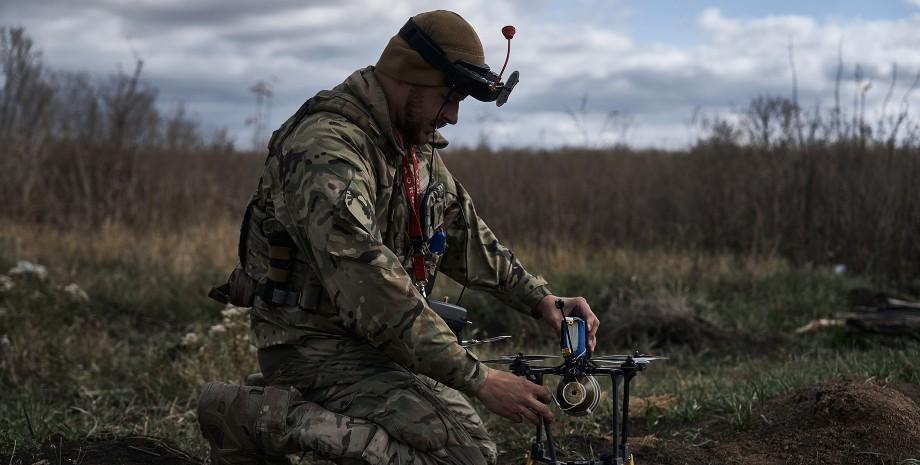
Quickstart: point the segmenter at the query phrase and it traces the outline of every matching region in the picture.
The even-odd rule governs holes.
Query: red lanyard
[[[405,194],[408,202],[410,213],[410,235],[412,248],[413,272],[416,283],[424,285],[427,280],[423,247],[422,229],[420,219],[419,207],[420,185],[419,166],[415,146],[409,145],[408,150],[409,156],[403,159],[402,168],[402,174]],[[411,156],[412,167],[409,166],[409,157]]]

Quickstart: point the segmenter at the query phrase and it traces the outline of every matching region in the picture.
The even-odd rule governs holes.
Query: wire
[[[428,189],[437,183],[437,172],[434,166],[434,160],[435,144],[437,129],[437,123],[444,108],[454,93],[452,86],[449,91],[432,122],[432,133],[430,145],[431,151],[429,159],[429,166],[430,174],[429,178]],[[434,283],[438,274],[438,268],[436,267],[433,272],[430,282],[433,291]]]
[[[469,281],[468,259],[469,247],[469,238],[468,236],[464,243],[464,281],[458,297],[456,301],[456,305],[460,305],[464,292],[468,285]],[[464,228],[469,232],[469,224],[466,218],[462,203],[460,206],[460,213],[464,224]]]
[[[446,105],[455,92],[452,86],[451,87],[435,118],[432,122],[432,130],[431,152],[429,164],[431,171],[431,179],[428,186],[433,185],[436,181],[437,172],[434,167],[434,151],[435,133],[437,129],[437,122]],[[464,246],[464,281],[460,292],[456,300],[455,304],[459,306],[469,282],[468,258],[469,250],[469,238],[467,237]],[[469,230],[469,224],[462,204],[459,204],[459,210],[465,229]],[[432,283],[438,271],[435,269],[435,276],[432,277]],[[443,159],[440,163],[444,164]]]

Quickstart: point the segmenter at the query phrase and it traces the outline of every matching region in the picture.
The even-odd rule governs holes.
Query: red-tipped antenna
[[[503,35],[507,40],[507,49],[505,61],[496,81],[496,84],[501,82],[501,78],[509,60],[510,56],[511,40],[516,32],[515,26],[508,25],[503,27],[501,31]]]

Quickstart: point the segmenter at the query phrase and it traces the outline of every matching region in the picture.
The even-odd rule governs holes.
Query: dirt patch
[[[599,330],[599,343],[607,347],[614,346],[640,347],[644,350],[665,349],[678,346],[698,351],[706,349],[746,346],[755,341],[753,336],[739,331],[720,327],[699,316],[683,299],[657,299],[646,301],[634,301],[627,304],[613,303],[610,308],[603,316],[603,323]]]
[[[636,463],[643,465],[697,465],[716,464],[721,462],[713,455],[711,450],[686,444],[681,441],[662,439],[651,435],[631,439],[630,444],[631,451],[636,459]]]
[[[11,465],[108,465],[112,464],[127,465],[202,465],[201,461],[159,439],[140,436],[97,438],[92,438],[81,440],[69,440],[61,436],[53,436],[37,450],[14,453],[7,462]]]
[[[723,441],[719,448],[726,460],[746,463],[835,464],[870,464],[897,463],[903,460],[920,458],[920,407],[910,398],[894,387],[880,384],[871,379],[857,378],[836,378],[801,390],[791,395],[769,401],[755,409],[756,419],[751,431]]]

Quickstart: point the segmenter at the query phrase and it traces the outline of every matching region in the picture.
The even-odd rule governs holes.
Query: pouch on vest
[[[253,305],[256,292],[257,282],[253,278],[249,277],[241,267],[237,265],[231,273],[226,284],[212,288],[208,295],[211,298],[219,302],[226,304],[228,303],[240,307],[250,307]]]

